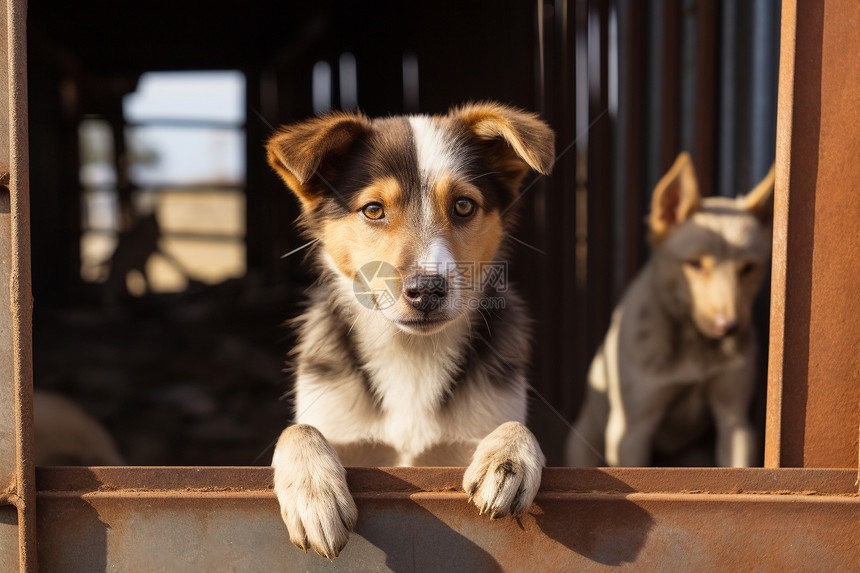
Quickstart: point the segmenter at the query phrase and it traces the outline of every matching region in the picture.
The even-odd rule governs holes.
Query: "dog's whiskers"
[[[278,438],[276,437],[253,459],[249,465],[253,466],[257,464],[257,463],[268,451],[272,449],[277,442]]]
[[[354,321],[351,324],[349,328],[347,334],[347,338],[351,333],[353,328],[356,324],[360,318],[360,314],[356,311],[356,316]]]
[[[477,311],[479,315],[482,319],[486,327],[488,334],[488,336],[492,337],[492,334],[489,323],[481,308],[478,308]]]
[[[497,174],[500,172],[494,171],[490,171],[473,177],[466,180],[467,182],[471,182],[484,177],[491,175]]]
[[[280,259],[284,259],[304,249],[312,246],[317,243],[321,239],[317,238],[312,240],[297,248],[281,256]]]
[[[508,235],[508,238],[545,256],[547,256],[546,252],[520,239],[512,235]]]

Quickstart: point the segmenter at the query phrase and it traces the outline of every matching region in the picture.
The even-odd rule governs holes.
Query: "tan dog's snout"
[[[745,327],[750,311],[743,306],[753,303],[751,298],[748,302],[741,295],[738,274],[733,261],[716,262],[711,260],[706,260],[702,268],[687,275],[688,286],[692,299],[692,314],[699,330],[707,336],[719,338],[736,334]]]
[[[737,318],[727,316],[723,314],[718,314],[714,319],[714,323],[715,333],[720,336],[726,336],[731,335],[737,332],[739,328],[739,323]]]

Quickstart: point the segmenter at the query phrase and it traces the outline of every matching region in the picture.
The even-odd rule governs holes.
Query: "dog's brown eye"
[[[471,215],[474,211],[475,207],[475,202],[470,199],[461,197],[455,201],[454,206],[454,213],[461,217],[467,217]]]
[[[374,220],[379,220],[383,218],[385,214],[383,208],[381,204],[377,202],[372,202],[362,207],[361,211],[363,215],[369,219]]]
[[[685,264],[691,268],[698,271],[702,270],[703,267],[702,262],[700,259],[691,259],[685,262]]]
[[[743,276],[749,274],[754,268],[754,264],[749,262],[747,262],[740,267],[738,271],[739,276]]]

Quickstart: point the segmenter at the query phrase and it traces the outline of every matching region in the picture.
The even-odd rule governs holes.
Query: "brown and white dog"
[[[267,143],[268,160],[302,204],[301,226],[314,241],[320,279],[310,294],[310,307],[299,319],[299,341],[296,348],[295,421],[279,438],[274,455],[275,489],[291,541],[303,550],[310,548],[329,559],[339,555],[357,519],[357,508],[349,493],[342,464],[356,466],[436,465],[468,466],[463,485],[472,502],[493,518],[527,511],[537,492],[545,459],[532,433],[524,426],[526,411],[527,320],[517,294],[491,278],[499,268],[523,178],[531,169],[546,174],[554,161],[554,136],[550,128],[533,114],[495,103],[477,103],[452,109],[447,115],[369,118],[359,114],[334,112],[280,129]]]
[[[653,448],[673,454],[701,435],[709,425],[708,409],[712,413],[717,433],[716,460],[720,466],[748,466],[754,464],[755,441],[748,414],[754,388],[756,361],[756,340],[751,323],[752,304],[764,277],[771,247],[773,170],[748,194],[737,199],[720,197],[700,198],[693,164],[688,154],[682,153],[654,190],[649,223],[653,255],[631,285],[613,315],[609,330],[590,367],[585,403],[567,442],[567,464],[574,466],[641,466],[649,464]]]

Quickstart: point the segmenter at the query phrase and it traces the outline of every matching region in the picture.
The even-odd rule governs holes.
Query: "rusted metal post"
[[[4,489],[0,497],[0,570],[36,571],[35,493],[33,455],[32,406],[31,326],[32,304],[30,282],[28,176],[26,43],[26,15],[27,5],[25,0],[3,0],[0,4],[0,28],[4,33],[0,48],[0,183],[0,484]]]
[[[860,217],[860,65],[860,4],[853,0],[813,1],[783,0],[778,114],[776,187],[767,424],[765,459],[766,467],[857,468],[860,413]]]

